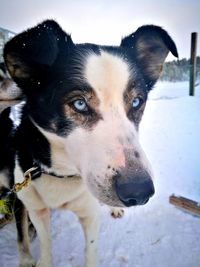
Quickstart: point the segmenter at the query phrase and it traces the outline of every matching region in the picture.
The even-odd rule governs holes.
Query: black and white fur
[[[11,181],[13,176],[15,182],[23,182],[23,173],[33,166],[37,166],[42,170],[39,176],[35,177],[29,186],[18,193],[18,197],[25,206],[36,229],[40,241],[41,253],[37,267],[51,267],[51,248],[49,222],[49,211],[54,208],[69,209],[77,214],[85,234],[86,244],[86,259],[85,266],[90,267],[96,266],[96,248],[99,219],[99,202],[115,207],[135,206],[145,204],[154,192],[151,167],[139,143],[138,136],[138,128],[145,106],[148,94],[159,77],[165,59],[169,51],[177,57],[176,46],[166,31],[159,27],[150,25],[141,27],[134,33],[122,39],[120,46],[104,46],[92,44],[74,44],[70,35],[66,34],[55,21],[48,20],[18,35],[6,44],[4,51],[4,59],[8,70],[11,76],[25,96],[26,102],[21,111],[21,122],[13,134],[12,143],[14,148],[11,152],[14,162],[6,162],[1,169],[0,175]],[[20,266],[29,267],[34,265],[29,249],[25,217],[23,217],[23,225],[20,229],[19,249],[20,253]]]

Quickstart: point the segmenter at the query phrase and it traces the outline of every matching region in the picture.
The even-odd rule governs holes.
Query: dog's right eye
[[[138,110],[144,102],[142,98],[141,97],[137,97],[133,99],[132,106],[134,110]]]
[[[79,112],[83,112],[88,111],[88,107],[86,101],[83,99],[78,99],[74,101],[73,100],[72,104],[75,110],[77,110]]]

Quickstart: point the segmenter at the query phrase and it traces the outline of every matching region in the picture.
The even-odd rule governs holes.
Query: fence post
[[[198,34],[197,32],[193,32],[191,35],[191,50],[190,67],[190,85],[189,94],[190,96],[194,96],[195,92],[195,86],[196,74],[196,70],[197,56],[196,58],[197,50],[197,40]]]

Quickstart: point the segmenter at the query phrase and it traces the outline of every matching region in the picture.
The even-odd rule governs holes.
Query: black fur
[[[134,59],[135,63],[138,67],[143,79],[144,79],[146,85],[146,89],[151,90],[153,86],[159,77],[160,73],[159,71],[157,75],[153,75],[152,70],[153,67],[157,68],[157,66],[161,63],[157,61],[161,59],[164,54],[166,49],[172,53],[176,57],[178,57],[177,49],[175,44],[171,38],[165,30],[158,26],[152,25],[148,25],[140,27],[137,31],[133,33],[122,39],[121,43],[121,47],[134,51]],[[144,51],[141,49],[139,49],[141,43],[145,45]],[[162,59],[161,66],[163,63],[165,58]],[[147,71],[149,67],[152,71]],[[141,57],[142,52],[145,54]]]
[[[15,201],[13,209],[14,207],[14,213],[16,222],[17,232],[18,235],[17,236],[18,242],[22,243],[23,241],[24,236],[23,235],[23,229],[24,231],[23,227],[24,223],[23,225],[23,220],[28,220],[27,213],[27,212],[22,202],[17,198],[16,197]]]
[[[146,39],[154,37],[162,39],[163,42],[167,47],[172,54],[176,57],[178,57],[178,54],[177,49],[174,42],[173,41],[166,31],[161,28],[161,27],[153,25],[147,25],[139,28],[138,28],[136,32],[131,34],[126,37],[122,39],[121,44],[122,47],[132,48],[133,49],[138,40],[142,37],[143,38],[145,34],[145,37]],[[156,47],[153,48],[156,49]]]
[[[0,115],[0,172],[2,171],[3,172],[7,175],[8,179],[8,183],[10,188],[12,187],[14,182],[14,178],[13,173],[15,164],[14,161],[15,156],[14,139],[14,128],[12,120],[9,118],[10,112],[10,108],[6,108]]]
[[[34,166],[39,166],[42,164],[48,166],[46,167],[51,167],[50,146],[48,141],[34,125],[31,121],[29,117],[27,115],[26,107],[24,107],[22,113],[21,123],[18,128],[15,135],[15,148],[17,152],[17,157],[20,165],[23,171],[24,172]],[[30,137],[31,134],[31,139]]]

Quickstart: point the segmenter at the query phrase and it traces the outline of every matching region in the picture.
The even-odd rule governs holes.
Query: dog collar
[[[40,166],[36,166],[27,170],[24,174],[24,180],[20,183],[16,183],[10,191],[10,192],[15,193],[19,192],[22,188],[27,187],[31,181],[36,179],[40,177],[42,174],[46,174],[57,178],[71,178],[77,175],[60,176],[52,172],[47,172],[42,170]]]
[[[36,167],[31,168],[29,172],[31,174],[32,178],[32,180],[34,180],[38,178],[43,174],[45,174],[58,178],[71,177],[73,176],[66,176],[58,175],[53,172],[47,172],[43,170],[40,166],[36,166]]]

